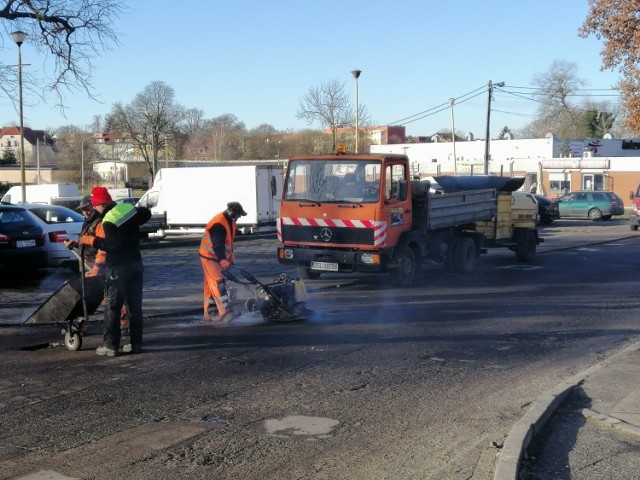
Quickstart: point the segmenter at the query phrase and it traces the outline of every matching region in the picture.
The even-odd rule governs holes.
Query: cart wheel
[[[65,345],[67,349],[72,351],[76,351],[80,349],[82,344],[82,339],[81,334],[77,332],[72,334],[68,332],[65,335]]]
[[[245,302],[245,307],[248,312],[251,312],[255,311],[257,302],[255,298],[248,298]]]

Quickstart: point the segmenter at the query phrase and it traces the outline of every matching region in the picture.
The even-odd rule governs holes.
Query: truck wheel
[[[527,262],[531,262],[534,260],[536,253],[537,243],[535,234],[530,231],[526,233],[524,240],[517,244],[515,251],[517,259],[521,261]]]
[[[444,268],[446,272],[452,273],[456,271],[455,266],[455,260],[457,248],[460,238],[454,238],[451,242],[446,254],[444,264]]]
[[[474,269],[477,258],[475,244],[472,238],[461,238],[457,243],[454,253],[454,263],[455,271],[459,273],[469,273]]]
[[[403,287],[408,287],[412,285],[415,277],[416,267],[415,253],[412,248],[406,246],[397,257],[398,268],[390,273],[392,286]]]
[[[316,271],[303,267],[298,267],[297,270],[299,277],[302,279],[314,280],[320,278],[321,274],[321,272]]]
[[[602,219],[602,213],[599,209],[595,208],[592,208],[588,213],[588,217],[593,221],[598,221]]]

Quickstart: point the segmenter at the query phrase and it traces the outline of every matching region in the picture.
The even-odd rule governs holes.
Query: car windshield
[[[68,208],[42,205],[42,207],[31,208],[30,211],[47,224],[55,224],[79,222],[83,222],[84,219],[82,215]]]
[[[343,159],[319,160],[293,160],[289,166],[286,187],[284,193],[284,199],[302,201],[326,203],[347,203],[351,202],[364,203],[373,203],[378,201],[381,172],[381,161],[359,160],[345,158]]]

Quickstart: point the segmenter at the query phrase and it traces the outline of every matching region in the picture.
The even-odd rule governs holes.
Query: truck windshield
[[[381,165],[380,161],[345,159],[340,158],[323,160],[315,159],[294,160],[289,165],[285,191],[283,196],[284,200],[303,201],[322,203],[374,203],[378,202],[380,187]]]

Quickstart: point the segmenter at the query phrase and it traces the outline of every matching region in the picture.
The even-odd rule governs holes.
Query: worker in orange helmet
[[[227,323],[241,314],[230,307],[230,300],[226,287],[224,272],[235,262],[233,250],[233,244],[236,232],[236,224],[239,218],[247,215],[240,203],[236,202],[229,202],[226,209],[213,217],[208,223],[203,234],[199,250],[200,261],[204,272],[204,318],[211,320],[218,314],[221,322]]]

